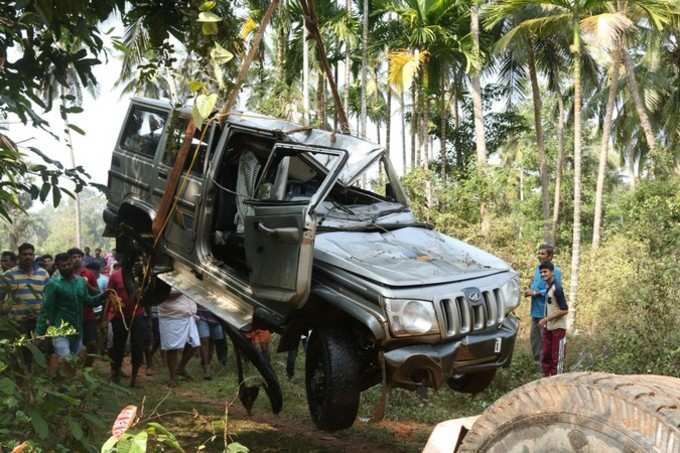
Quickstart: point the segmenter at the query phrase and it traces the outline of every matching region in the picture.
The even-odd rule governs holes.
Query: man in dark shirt
[[[539,265],[540,275],[547,285],[545,309],[543,318],[539,322],[539,326],[543,331],[543,340],[542,365],[544,376],[551,376],[563,372],[566,350],[566,316],[568,312],[568,306],[562,286],[555,278],[555,266],[550,262],[545,262]]]

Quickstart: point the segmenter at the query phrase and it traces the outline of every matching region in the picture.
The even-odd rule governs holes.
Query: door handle
[[[300,230],[294,227],[270,228],[266,226],[260,222],[256,222],[256,228],[257,230],[264,233],[273,238],[278,239],[284,242],[290,242],[295,243],[299,242],[300,238]]]
[[[164,170],[159,170],[158,175],[160,177],[163,179],[167,179],[168,175],[168,172]]]

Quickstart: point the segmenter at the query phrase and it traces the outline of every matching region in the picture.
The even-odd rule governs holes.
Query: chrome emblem
[[[464,288],[463,292],[466,298],[470,303],[473,306],[481,305],[483,303],[482,298],[481,291],[477,288]]]

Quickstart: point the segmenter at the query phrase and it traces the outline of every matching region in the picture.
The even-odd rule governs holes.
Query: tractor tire
[[[456,376],[447,379],[447,384],[449,388],[457,392],[469,394],[478,394],[485,390],[493,382],[497,369],[493,369],[481,372]]]
[[[317,428],[326,431],[335,431],[351,427],[356,417],[358,411],[361,389],[361,360],[357,353],[357,348],[348,330],[336,328],[320,328],[313,331],[308,344],[305,367],[307,398],[310,414],[313,421]]]
[[[464,439],[458,452],[548,452],[563,451],[586,452],[637,452],[680,453],[680,379],[660,376],[623,376],[600,373],[569,373],[539,380],[525,385],[504,396],[485,411],[476,421]]]

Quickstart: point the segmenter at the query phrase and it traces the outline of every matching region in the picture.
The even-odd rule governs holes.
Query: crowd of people
[[[23,243],[16,252],[4,251],[0,256],[0,314],[12,320],[21,335],[45,337],[50,327],[72,329],[47,336],[41,347],[49,353],[48,372],[56,376],[62,367],[68,369],[74,358],[80,358],[90,367],[97,356],[108,356],[111,365],[111,379],[117,383],[124,377],[123,364],[125,354],[129,351],[131,366],[129,375],[131,387],[137,385],[140,369],[145,365],[147,376],[153,373],[153,356],[160,348],[162,361],[168,366],[169,385],[176,386],[178,378],[190,379],[186,366],[195,354],[199,353],[204,379],[211,379],[211,365],[213,354],[224,367],[227,360],[227,344],[222,321],[211,312],[180,293],[172,290],[168,299],[156,306],[144,307],[128,293],[115,249],[104,255],[98,247],[92,256],[89,249],[72,248],[54,256],[47,254],[36,257],[34,245]],[[525,297],[531,297],[531,319],[530,340],[533,356],[545,377],[563,372],[566,346],[566,316],[568,307],[561,283],[562,278],[560,268],[552,263],[554,248],[544,243],[538,251],[539,264],[536,268],[530,288],[525,291]],[[269,331],[255,331],[248,336],[268,360]],[[287,368],[289,378],[294,374],[295,354],[291,354]],[[31,354],[27,349],[22,360],[30,366]]]
[[[142,307],[134,295],[128,294],[115,249],[104,255],[98,247],[92,256],[88,247],[83,250],[72,248],[62,254],[36,256],[34,245],[24,243],[18,247],[18,253],[6,251],[0,255],[0,314],[13,322],[21,335],[37,337],[40,347],[49,354],[48,373],[53,376],[70,371],[74,360],[82,360],[87,367],[99,356],[107,357],[111,368],[111,380],[117,383],[124,377],[129,377],[131,386],[137,386],[141,367],[147,375],[153,374],[153,358],[158,349],[169,370],[169,385],[176,386],[178,378],[191,379],[186,369],[188,363],[198,351],[204,378],[211,379],[211,366],[213,355],[225,367],[227,360],[227,342],[221,321],[211,312],[180,293],[172,291],[168,299],[156,306]],[[129,351],[131,365],[129,375],[124,371],[123,361]],[[23,359],[26,365],[31,366],[31,353],[26,349]]]

